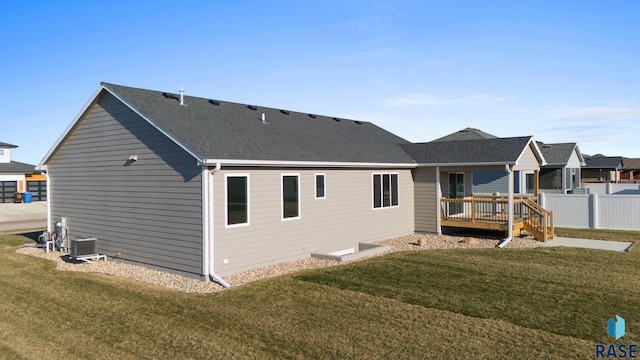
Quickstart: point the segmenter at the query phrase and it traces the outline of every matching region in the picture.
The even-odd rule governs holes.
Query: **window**
[[[282,220],[291,220],[300,218],[300,204],[299,200],[300,196],[299,181],[299,174],[282,174]]]
[[[527,173],[525,178],[526,184],[526,190],[527,194],[533,194],[534,192],[534,174],[532,173]]]
[[[226,222],[227,226],[238,225],[244,225],[249,224],[249,186],[248,175],[234,175],[226,174]]]
[[[373,174],[373,207],[378,208],[398,206],[398,173],[393,174]]]
[[[4,155],[4,149],[0,149],[0,156]]]
[[[325,174],[315,174],[315,198],[318,199],[323,199],[326,197],[325,192]]]

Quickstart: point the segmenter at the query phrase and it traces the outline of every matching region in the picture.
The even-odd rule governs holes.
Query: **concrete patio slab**
[[[604,250],[624,252],[628,250],[634,242],[625,242],[613,241],[597,240],[583,239],[559,237],[556,237],[552,240],[542,244],[542,246],[559,247],[566,247],[583,248]]]

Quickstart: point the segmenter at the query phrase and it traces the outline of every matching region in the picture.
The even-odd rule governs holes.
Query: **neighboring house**
[[[586,164],[582,169],[582,183],[599,182],[612,182],[616,183],[620,182],[623,165],[623,157],[619,156],[606,156],[599,154],[591,156],[585,156],[584,159]]]
[[[412,170],[416,166],[399,145],[407,141],[370,123],[133,88],[103,83],[44,158],[39,166],[48,172],[51,190],[49,222],[50,230],[59,217],[66,217],[73,236],[98,237],[98,251],[111,257],[137,262],[220,281],[220,277],[249,269],[306,257],[315,252],[326,253],[355,248],[362,242],[373,242],[415,232]]]
[[[434,140],[431,142],[452,141],[476,140],[483,139],[494,139],[498,137],[493,135],[477,129],[468,127],[453,133]]]
[[[35,166],[11,160],[11,151],[18,146],[0,142],[0,203],[14,202],[15,193],[29,191],[33,193],[32,201],[46,200],[46,178],[40,174],[40,172],[35,170]]]
[[[546,162],[532,137],[449,141],[413,144],[370,123],[167,93],[103,83],[38,165],[48,173],[50,191],[49,230],[64,216],[74,236],[98,237],[98,251],[113,258],[136,262],[225,283],[222,277],[247,270],[322,253],[339,253],[359,248],[359,243],[374,242],[419,231],[440,233],[442,226],[483,227],[506,231],[521,228],[524,219],[536,218],[522,207],[536,207],[523,200],[514,201],[514,186],[505,186],[504,195],[487,200],[473,197],[471,187],[476,173],[498,173],[507,180],[520,172],[533,175]],[[467,202],[479,206],[487,201],[492,210],[484,209],[482,221],[464,214],[479,214],[474,207],[469,211]],[[546,239],[546,230],[524,228]]]
[[[623,158],[623,169],[621,175],[621,181],[626,182],[632,182],[637,183],[640,179],[640,158]]]
[[[581,167],[586,165],[584,158],[576,143],[564,143],[546,144],[540,143],[539,146],[548,165],[541,167],[539,175],[539,189],[543,192],[555,192],[564,194],[572,192],[576,188],[580,187],[581,181]]]

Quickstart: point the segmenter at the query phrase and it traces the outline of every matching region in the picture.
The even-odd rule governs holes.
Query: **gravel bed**
[[[204,281],[156,270],[143,266],[127,264],[113,261],[95,261],[87,263],[76,263],[70,262],[67,256],[55,251],[47,253],[41,248],[24,247],[19,249],[18,253],[45,258],[56,262],[56,270],[102,273],[109,275],[123,277],[161,286],[188,293],[211,293],[226,289],[216,283]],[[488,248],[496,246],[501,240],[494,237],[480,237],[474,234],[472,237],[424,234],[412,234],[378,242],[391,247],[391,252],[437,249],[472,248]],[[236,287],[252,282],[303,270],[335,266],[347,263],[309,257],[304,259],[286,262],[244,272],[225,277],[225,281]],[[516,237],[506,246],[510,248],[533,248],[542,244],[531,237]]]

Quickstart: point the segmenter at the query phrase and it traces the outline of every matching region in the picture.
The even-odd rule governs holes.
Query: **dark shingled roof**
[[[9,163],[0,163],[0,173],[24,173],[22,174],[31,173],[38,173],[41,171],[36,171],[34,165],[13,161]]]
[[[603,156],[595,156],[595,155],[584,159],[586,164],[585,168],[594,168],[599,169],[612,168],[610,169],[617,168],[621,168],[622,160],[623,162],[623,157],[617,156],[613,157]]]
[[[489,134],[478,129],[468,127],[468,128],[463,129],[456,132],[434,140],[432,142],[449,141],[473,140],[484,139],[490,139],[497,138],[496,136]]]
[[[17,148],[18,146],[2,142],[0,142],[0,148]]]
[[[357,162],[372,163],[411,163],[411,158],[398,146],[409,142],[369,122],[362,122],[264,107],[247,105],[184,95],[184,106],[179,105],[179,95],[103,83],[104,87],[202,159],[262,160],[281,161]],[[264,112],[267,122],[262,124],[261,116]]]
[[[637,170],[635,169],[640,169],[640,158],[626,158],[624,159],[623,160],[623,168],[626,169],[632,169]]]
[[[457,140],[451,141],[437,141],[425,143],[407,144],[401,146],[417,163],[428,164],[460,164],[483,163],[497,163],[514,164],[532,137],[513,137],[511,138],[501,138],[481,139],[462,141]]]
[[[549,166],[550,165],[566,165],[573,153],[576,147],[576,143],[564,143],[548,144],[538,143],[538,144],[543,155]]]

